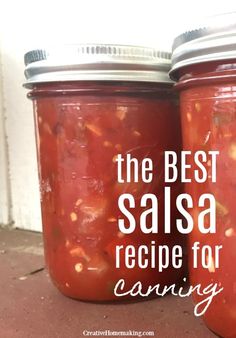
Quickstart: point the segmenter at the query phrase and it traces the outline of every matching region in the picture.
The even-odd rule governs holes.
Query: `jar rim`
[[[174,40],[172,48],[172,66],[169,75],[173,80],[177,80],[179,76],[178,71],[184,67],[197,64],[215,61],[228,60],[236,59],[236,12],[233,12],[209,18],[209,24],[193,30],[187,31],[176,37]]]
[[[171,55],[170,53],[147,47],[104,44],[81,44],[77,45],[52,46],[48,48],[31,50],[24,55],[26,83],[23,85],[30,88],[35,84],[42,83],[67,81],[121,81],[146,82],[173,83],[168,74],[171,66]]]

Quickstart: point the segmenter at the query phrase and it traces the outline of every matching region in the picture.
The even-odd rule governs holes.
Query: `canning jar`
[[[204,315],[204,320],[211,330],[223,337],[236,337],[236,270],[235,266],[236,256],[236,209],[235,205],[236,199],[236,27],[235,23],[229,26],[221,25],[213,25],[209,27],[187,32],[175,39],[173,50],[173,66],[171,72],[171,77],[178,80],[177,88],[180,92],[180,104],[183,139],[183,148],[192,152],[191,161],[194,169],[193,153],[200,150],[206,152],[213,151],[218,152],[216,163],[216,182],[212,182],[212,161],[208,160],[206,164],[208,176],[205,182],[201,183],[192,182],[185,185],[186,191],[192,195],[193,199],[199,200],[199,196],[205,193],[211,193],[215,199],[216,232],[203,234],[197,228],[198,217],[201,210],[200,206],[191,210],[194,218],[194,229],[189,238],[189,264],[191,284],[200,284],[205,287],[216,282],[223,290],[216,296]],[[213,248],[212,253],[206,257],[208,262],[207,267],[199,266],[194,269],[192,246],[194,242],[199,242],[201,246],[209,245]],[[215,246],[222,246],[218,258],[214,250]],[[205,296],[201,296],[194,295],[195,302],[200,302]],[[208,226],[209,219],[205,218],[205,225]],[[219,267],[216,261],[219,257]],[[229,21],[225,18],[224,23]]]
[[[125,290],[129,290],[137,281],[141,281],[144,289],[157,283],[169,284],[179,280],[182,272],[171,267],[160,273],[149,263],[146,270],[138,267],[128,268],[124,263],[124,250],[120,254],[120,267],[116,269],[116,247],[121,244],[124,249],[130,244],[136,247],[166,244],[170,247],[183,241],[175,231],[170,235],[164,235],[163,186],[163,150],[179,151],[181,146],[178,108],[176,96],[172,93],[172,83],[168,76],[170,65],[170,54],[147,48],[106,45],[80,45],[48,50],[36,50],[28,52],[25,56],[27,82],[25,87],[31,88],[28,97],[32,99],[34,108],[40,182],[44,245],[47,266],[52,280],[59,290],[65,295],[83,300],[96,300],[103,301],[117,299],[114,293],[114,287],[120,279],[125,279]],[[154,170],[158,169],[158,176],[150,183],[143,183],[142,180],[121,183],[117,181],[117,155],[129,155],[137,159],[139,168],[143,159],[150,158],[154,164]],[[140,204],[141,196],[147,192],[159,195],[159,234],[145,234],[140,230],[139,221],[143,208]],[[125,234],[118,228],[118,219],[124,217],[118,206],[118,197],[126,192],[134,195],[135,205],[132,213],[136,223],[135,231],[130,234]],[[172,184],[172,197],[179,193],[181,185],[177,182]],[[172,219],[175,219],[177,213],[173,207]],[[127,174],[124,166],[123,177]]]

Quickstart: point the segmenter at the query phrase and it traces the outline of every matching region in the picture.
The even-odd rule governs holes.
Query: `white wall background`
[[[0,25],[0,54],[1,58],[0,77],[0,224],[8,224],[14,220],[14,226],[34,230],[41,230],[41,224],[35,145],[31,102],[26,99],[26,90],[22,88],[24,77],[23,55],[27,50],[57,43],[115,43],[154,46],[160,49],[170,50],[173,38],[182,32],[196,25],[206,16],[233,11],[236,11],[236,5],[235,0],[214,1],[210,0],[180,0],[176,1],[140,0],[79,0],[75,1],[69,0],[58,1],[50,0],[33,1],[25,0],[1,0]]]
[[[1,76],[0,81],[0,223],[7,224],[11,223],[11,219],[9,206],[11,205],[10,196],[9,182],[8,178],[9,176],[8,167],[8,161],[7,140],[5,136],[6,132],[5,131],[5,118],[4,114],[3,95],[3,79]],[[1,70],[1,57],[0,60],[0,74],[2,73]]]

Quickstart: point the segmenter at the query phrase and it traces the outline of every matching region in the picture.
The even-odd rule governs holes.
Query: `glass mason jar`
[[[170,54],[146,48],[103,45],[81,45],[67,47],[62,50],[37,50],[28,52],[25,56],[27,82],[25,86],[31,90],[27,96],[33,100],[35,119],[40,181],[44,245],[47,266],[52,280],[59,290],[65,295],[83,300],[97,300],[101,301],[117,299],[114,293],[114,286],[122,277],[125,281],[125,290],[129,290],[135,282],[141,281],[144,289],[157,283],[168,285],[180,279],[183,271],[170,268],[160,273],[149,264],[146,269],[125,267],[123,252],[120,256],[120,268],[116,268],[116,247],[132,245],[136,248],[143,244],[149,246],[155,241],[155,245],[166,244],[170,247],[182,243],[182,238],[175,232],[170,235],[165,235],[163,229],[164,222],[163,197],[163,150],[180,151],[181,141],[177,100],[172,91],[172,82],[169,78]],[[129,154],[139,160],[139,169],[143,159],[147,157],[153,159],[154,169],[158,168],[158,177],[151,183],[142,183],[141,179],[136,183],[117,183],[117,154],[125,156]],[[143,209],[140,205],[140,198],[147,192],[157,194],[159,198],[159,234],[143,234],[138,224]],[[135,231],[127,236],[119,231],[118,219],[124,217],[118,207],[118,197],[124,193],[131,193],[135,199],[135,207],[132,212],[137,224]],[[178,182],[172,184],[172,196],[177,195],[182,187]],[[177,212],[173,208],[172,219],[175,219]]]
[[[173,66],[171,72],[171,77],[178,80],[177,88],[180,92],[180,103],[183,139],[183,149],[194,152],[199,150],[210,151],[219,151],[216,168],[217,172],[216,184],[211,179],[211,161],[207,161],[208,177],[205,183],[187,183],[184,189],[192,195],[193,199],[197,201],[202,193],[210,193],[214,195],[216,202],[216,233],[203,234],[197,229],[198,215],[202,208],[194,208],[192,212],[195,227],[189,238],[189,267],[191,284],[195,285],[200,283],[204,287],[212,283],[216,283],[225,289],[216,296],[204,315],[204,320],[211,330],[223,337],[236,337],[236,270],[235,266],[236,256],[236,209],[235,205],[236,197],[236,27],[235,23],[227,27],[220,25],[188,32],[176,38],[173,48]],[[213,248],[217,245],[223,245],[219,257],[219,268],[215,263],[216,257],[213,250],[212,255],[207,257],[208,263],[208,268],[201,267],[193,268],[192,246],[197,240],[202,245],[209,245]],[[200,302],[204,297],[194,295],[195,302]],[[193,155],[191,159],[194,168]],[[223,22],[229,22],[226,18]]]

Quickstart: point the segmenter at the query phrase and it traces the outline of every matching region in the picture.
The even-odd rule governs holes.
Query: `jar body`
[[[117,84],[81,83],[77,82],[36,86],[29,95],[33,100],[34,106],[40,179],[44,242],[46,261],[52,280],[61,292],[70,297],[86,300],[97,300],[102,301],[115,299],[114,286],[119,279],[124,278],[128,291],[136,281],[141,281],[144,289],[149,285],[173,283],[181,277],[182,270],[177,271],[170,268],[160,274],[149,265],[147,269],[136,268],[130,269],[125,267],[122,253],[120,269],[115,267],[116,245],[132,245],[136,248],[142,244],[150,246],[152,242],[167,244],[171,247],[177,243],[181,244],[182,240],[178,234],[164,235],[163,163],[163,151],[167,149],[179,151],[181,147],[178,108],[169,88],[146,86],[139,84]],[[140,161],[147,157],[151,158],[154,164],[154,170],[158,167],[158,179],[149,184],[141,181],[139,176],[139,183],[117,183],[117,154],[130,154]],[[159,234],[142,234],[139,225],[139,218],[143,210],[140,206],[140,198],[147,192],[159,195]],[[135,207],[132,212],[138,225],[132,234],[125,235],[118,229],[118,219],[124,217],[118,207],[118,197],[124,193],[131,193],[135,199]],[[178,194],[181,188],[179,182],[172,185],[173,197]],[[175,220],[176,214],[174,210],[171,217]]]
[[[215,184],[211,180],[211,161],[207,162],[208,170],[208,180],[204,183],[187,183],[185,189],[198,202],[200,194],[209,193],[213,194],[216,200],[216,234],[203,234],[197,229],[198,216],[201,209],[193,209],[194,229],[189,238],[189,260],[190,280],[193,285],[200,284],[205,287],[214,282],[225,289],[216,296],[204,315],[204,320],[211,330],[223,337],[236,337],[236,270],[234,266],[236,258],[236,210],[235,206],[236,196],[236,70],[219,62],[214,64],[189,67],[180,80],[179,87],[181,92],[180,97],[183,140],[183,148],[194,152],[200,150],[208,151],[212,150],[219,151],[217,158],[217,176]],[[201,246],[209,245],[213,248],[217,245],[222,245],[220,256],[219,268],[215,267],[215,253],[207,260],[211,259],[208,269],[200,267],[193,269],[192,245],[198,241]],[[199,296],[194,295],[196,303],[204,299]]]

